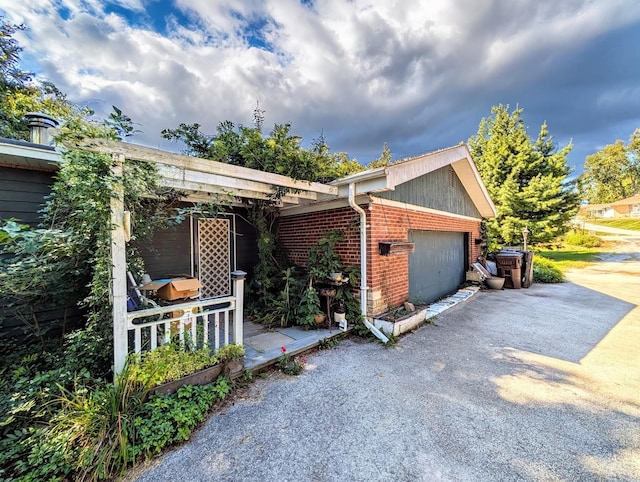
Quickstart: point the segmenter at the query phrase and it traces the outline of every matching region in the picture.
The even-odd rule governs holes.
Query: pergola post
[[[111,285],[111,298],[113,310],[113,328],[114,376],[116,376],[123,370],[128,352],[128,342],[126,322],[127,318],[127,310],[126,249],[125,245],[126,241],[124,214],[124,186],[122,181],[125,158],[123,154],[112,154],[113,162],[111,172],[115,182],[110,204],[111,210],[111,256],[112,262]]]
[[[234,312],[233,335],[233,342],[237,345],[243,345],[243,325],[244,319],[243,312],[244,290],[244,281],[247,273],[240,270],[238,270],[231,273],[231,276],[233,284],[233,293],[236,299],[236,303]]]

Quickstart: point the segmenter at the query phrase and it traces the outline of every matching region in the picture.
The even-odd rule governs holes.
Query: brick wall
[[[336,245],[336,250],[344,266],[360,265],[359,216],[352,208],[346,207],[333,210],[280,218],[278,222],[277,236],[290,261],[297,265],[305,266],[309,249],[328,231],[338,229],[344,230],[344,240]]]
[[[407,300],[409,292],[408,255],[380,256],[377,245],[381,241],[409,241],[409,233],[410,229],[465,232],[469,234],[469,263],[473,262],[480,253],[480,247],[474,243],[474,239],[480,237],[480,222],[473,220],[417,211],[378,203],[374,200],[369,206],[362,206],[367,211],[368,239],[367,251],[368,269],[368,310],[370,314],[378,314]],[[278,237],[291,261],[299,265],[305,265],[309,249],[328,231],[334,229],[342,229],[345,233],[345,239],[337,245],[336,249],[344,266],[360,265],[359,238],[359,216],[352,208],[346,207],[328,211],[312,213],[280,218],[278,225]]]
[[[368,296],[369,308],[373,314],[382,313],[390,307],[396,306],[407,300],[409,293],[409,279],[408,272],[409,268],[408,255],[401,255],[383,256],[379,254],[378,243],[382,241],[394,241],[409,242],[409,230],[449,231],[469,233],[469,244],[468,248],[469,256],[469,263],[475,261],[481,250],[480,246],[475,244],[474,239],[480,237],[480,221],[436,214],[380,204],[374,201],[369,207],[369,238],[368,249],[369,275],[368,282],[370,289]]]

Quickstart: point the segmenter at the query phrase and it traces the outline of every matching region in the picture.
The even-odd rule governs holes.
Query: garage
[[[464,282],[465,277],[467,254],[467,234],[459,232],[411,230],[408,238],[415,243],[414,253],[409,256],[409,299],[424,302],[431,302],[451,293],[457,290],[460,284]]]

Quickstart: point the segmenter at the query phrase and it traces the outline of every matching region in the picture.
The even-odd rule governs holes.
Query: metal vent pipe
[[[43,113],[34,112],[30,112],[25,114],[28,124],[30,136],[30,142],[43,145],[51,145],[52,139],[49,133],[49,129],[57,127],[59,124],[55,118]]]

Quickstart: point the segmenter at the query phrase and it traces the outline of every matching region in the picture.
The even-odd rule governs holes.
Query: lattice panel
[[[198,219],[198,253],[199,275],[202,286],[201,293],[203,298],[209,298],[230,295],[230,221],[223,219]]]

